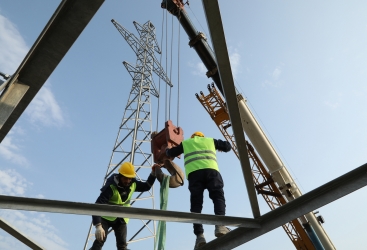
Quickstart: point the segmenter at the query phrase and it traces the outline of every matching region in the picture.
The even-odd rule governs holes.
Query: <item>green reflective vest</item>
[[[197,170],[210,168],[219,171],[216,156],[216,151],[214,143],[213,138],[201,137],[195,136],[195,137],[183,141],[182,143],[184,151],[184,159],[186,179],[190,173]]]
[[[136,188],[136,183],[134,182],[130,187],[130,192],[125,202],[124,203],[121,199],[121,197],[117,188],[114,184],[111,184],[110,186],[113,192],[113,194],[109,201],[109,204],[116,205],[121,205],[127,207],[131,207],[130,202],[132,195]],[[103,216],[101,217],[107,220],[112,221],[116,220],[117,217]],[[130,218],[123,218],[126,224],[128,223],[129,219]]]

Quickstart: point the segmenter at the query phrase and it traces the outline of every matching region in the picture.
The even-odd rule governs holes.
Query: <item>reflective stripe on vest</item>
[[[134,182],[130,187],[130,192],[125,202],[122,201],[121,198],[120,194],[117,188],[114,184],[111,184],[110,186],[113,192],[113,194],[109,201],[109,204],[116,205],[121,205],[126,207],[130,207],[131,206],[130,203],[131,198],[136,188],[136,183]],[[103,216],[101,217],[107,220],[112,221],[116,220],[117,217]],[[126,224],[128,223],[129,219],[130,218],[123,218]]]
[[[196,137],[183,141],[182,143],[184,150],[184,159],[186,178],[188,178],[188,176],[191,172],[202,169],[208,169],[206,168],[213,169],[219,171],[216,156],[216,151],[213,138],[201,137]]]

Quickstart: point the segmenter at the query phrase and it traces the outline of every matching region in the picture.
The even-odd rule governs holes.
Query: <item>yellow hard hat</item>
[[[130,162],[125,162],[121,164],[119,169],[118,172],[122,175],[129,178],[135,178],[136,176],[135,172],[134,167]]]
[[[194,136],[204,137],[204,134],[202,132],[196,131],[198,132],[193,133],[191,137],[192,138],[196,137]]]

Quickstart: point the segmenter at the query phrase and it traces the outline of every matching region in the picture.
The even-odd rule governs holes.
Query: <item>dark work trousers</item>
[[[201,213],[203,206],[203,194],[205,189],[208,189],[210,199],[212,199],[214,206],[214,211],[215,215],[225,215],[225,200],[223,188],[224,186],[223,180],[221,174],[217,170],[211,169],[201,169],[190,173],[188,177],[189,186],[190,194],[190,198],[191,206],[190,211],[194,213]],[[203,234],[204,230],[202,224],[193,224],[194,232],[195,235]]]
[[[101,218],[101,223],[104,230],[105,230],[106,236],[105,241],[101,242],[96,239],[93,244],[91,249],[89,250],[101,250],[104,243],[107,239],[107,236],[108,230],[111,226],[114,231],[116,239],[116,242],[117,250],[127,250],[126,238],[127,234],[127,227],[125,221],[123,221],[123,219],[118,218],[114,221],[109,221],[103,218]]]

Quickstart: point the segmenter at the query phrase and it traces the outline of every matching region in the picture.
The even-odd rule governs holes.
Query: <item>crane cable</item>
[[[156,239],[154,243],[154,250],[165,250],[166,234],[166,221],[159,221],[156,235]],[[167,175],[165,175],[162,181],[160,191],[160,210],[167,210],[168,196],[169,185],[170,181],[170,177]],[[177,103],[177,127],[179,122],[179,102],[180,88],[179,90],[180,84],[180,63],[179,65],[180,57],[180,25],[179,24],[178,37],[178,81],[177,85],[178,87],[177,96],[178,94]],[[173,15],[172,18],[172,24],[171,47],[171,53],[170,58],[171,56],[170,67],[170,75],[169,79],[172,79],[172,64],[173,58],[172,60],[173,52]],[[163,14],[162,26],[161,47],[163,42],[163,32],[164,20],[166,20],[166,53],[167,51],[167,22],[167,18],[165,19]],[[166,101],[165,114],[167,115],[167,106],[168,106],[168,119],[170,116],[170,105],[167,104],[168,99],[167,96],[168,93],[167,88],[167,83],[166,86]],[[160,102],[158,97],[157,127],[158,129],[159,111],[159,104]],[[169,96],[169,104],[171,103],[171,97],[172,95],[170,87]],[[167,52],[166,55],[166,73],[167,71],[167,64],[168,66],[167,59]],[[159,96],[160,98],[160,80],[159,82]],[[162,53],[160,59],[160,64],[162,59]],[[167,116],[165,117],[167,121]]]
[[[169,79],[172,79],[172,64],[173,58],[172,60],[173,52],[173,15],[171,15],[171,36],[170,53],[170,74]],[[170,114],[171,108],[170,110],[171,104],[172,91],[171,89],[173,88],[170,88],[169,91],[169,99],[168,114],[169,120],[170,118]]]
[[[168,23],[167,19],[169,18],[166,18],[165,27],[165,42],[166,40],[165,47],[166,52],[165,55],[165,72],[167,72],[168,62],[168,57],[167,59],[168,52],[167,50],[168,46],[168,33],[167,35],[168,27]],[[168,91],[168,87],[166,84],[165,101],[165,120],[168,120],[167,113],[167,109],[168,105],[167,101],[168,101],[167,95]]]
[[[178,86],[177,97],[177,127],[179,127],[179,118],[180,96],[180,33],[181,27],[179,23],[178,21],[178,23],[178,56],[178,70],[177,68],[178,73],[177,86]],[[182,10],[179,10],[179,18],[181,18],[180,15],[180,11]]]
[[[166,63],[165,64],[165,72],[167,72],[169,67],[170,74],[169,75],[169,79],[172,80],[173,61],[173,57],[174,27],[173,16],[171,16],[171,31],[170,54],[170,61],[168,58],[168,22],[167,13],[163,11],[162,26],[161,45],[161,49],[163,46],[163,40],[165,37],[165,48],[166,52],[165,59]],[[178,84],[177,101],[177,127],[179,122],[179,108],[180,104],[179,101],[180,91],[179,87],[180,79],[180,31],[181,28],[179,24],[178,33],[178,57],[177,62],[178,60],[178,69],[177,67],[178,75],[178,80],[177,86]],[[165,121],[169,120],[171,117],[172,89],[170,86],[169,91],[166,83],[165,102]],[[160,97],[158,101],[156,132],[159,126],[159,117],[160,101]],[[160,83],[160,77],[159,80],[159,98],[160,96],[160,91],[161,87]],[[162,53],[160,56],[160,64],[162,61]],[[165,23],[165,28],[163,27]]]
[[[159,118],[160,102],[160,95],[161,83],[161,79],[159,76],[159,80],[158,95],[157,114],[156,123],[156,127],[155,131],[159,131],[158,130],[159,122],[158,124]],[[162,22],[162,29],[161,27],[162,32],[161,37],[161,44],[160,46],[162,52],[162,50],[163,38],[164,28],[163,30],[165,18],[165,13],[164,9],[162,9],[163,13]],[[160,55],[160,64],[161,66],[162,58],[162,53]]]
[[[157,250],[163,250],[165,246],[166,236],[166,222],[164,221],[159,221],[157,231],[155,232],[154,249]],[[169,180],[168,182],[169,177],[165,176],[162,182],[160,190],[160,209],[162,210],[166,210],[167,208],[168,192],[169,186],[168,188]],[[161,87],[161,79],[159,76],[158,102],[157,113],[157,118],[156,127],[155,131],[158,131],[159,121],[159,115],[160,99],[161,95],[160,91]],[[166,13],[164,9],[162,9],[163,13],[162,22],[161,47],[161,51],[163,51],[162,47],[163,43],[164,31],[165,13]],[[161,66],[162,58],[162,52],[160,55],[160,64]],[[167,83],[166,85],[166,94],[167,92]]]

